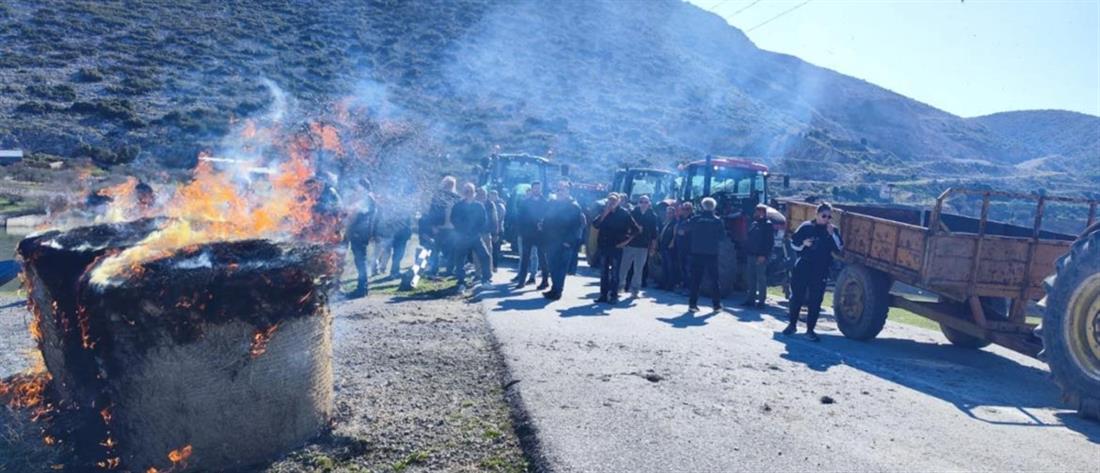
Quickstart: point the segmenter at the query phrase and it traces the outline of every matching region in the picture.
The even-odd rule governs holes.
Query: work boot
[[[601,294],[600,297],[595,300],[596,303],[607,303],[608,301],[607,295]]]
[[[367,295],[367,291],[364,287],[359,287],[354,290],[346,294],[346,299],[356,299],[364,297]]]
[[[782,332],[783,335],[789,336],[795,333],[797,329],[796,325],[792,324],[789,324]]]
[[[549,300],[558,300],[561,298],[561,294],[553,291],[547,291],[542,294],[544,298],[548,299]]]
[[[817,334],[813,331],[807,331],[806,334],[807,339],[813,342],[818,342],[821,340],[820,339]]]
[[[689,306],[688,310],[691,312],[697,312],[700,310],[697,305],[693,304]]]
[[[535,284],[536,282],[536,278],[532,274],[526,282],[526,284]]]
[[[715,312],[720,311],[724,308],[723,307],[720,301],[714,301],[712,306]]]
[[[520,282],[514,286],[514,290],[518,290],[523,289],[526,285],[526,283],[522,282]]]
[[[609,298],[608,303],[612,305],[615,305],[619,303],[619,298],[617,294],[612,294]]]
[[[545,290],[550,287],[549,281],[545,280],[543,280],[537,287],[536,289],[542,291],[540,290]]]

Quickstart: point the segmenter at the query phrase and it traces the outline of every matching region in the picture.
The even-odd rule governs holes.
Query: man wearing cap
[[[742,306],[763,308],[766,306],[767,292],[767,269],[774,242],[775,233],[774,224],[767,216],[768,206],[759,203],[755,208],[752,222],[748,230],[746,244],[747,261],[746,266],[747,289],[748,295]]]

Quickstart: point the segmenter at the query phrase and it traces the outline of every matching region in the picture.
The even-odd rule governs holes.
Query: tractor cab
[[[517,209],[516,202],[527,193],[531,183],[537,181],[543,183],[544,193],[548,193],[553,184],[549,180],[569,176],[569,166],[553,164],[548,158],[526,154],[494,154],[483,159],[477,170],[479,185],[489,190],[497,190],[509,209]],[[504,225],[504,238],[514,244],[516,240],[516,212],[510,210],[506,215]]]
[[[675,180],[676,176],[673,172],[656,169],[643,169],[625,168],[617,171],[614,175],[611,188],[612,191],[625,195],[630,203],[636,203],[638,198],[644,195],[650,196],[652,202],[657,203],[669,198],[675,198]]]
[[[480,185],[499,192],[504,199],[509,200],[516,195],[522,195],[532,182],[538,181],[548,185],[548,179],[557,177],[558,166],[551,163],[548,158],[526,154],[494,154],[484,159],[479,168],[478,180]],[[567,168],[562,168],[562,175],[568,175]]]
[[[717,202],[716,214],[725,220],[731,237],[736,241],[743,241],[747,234],[747,225],[756,205],[769,202],[768,166],[747,159],[739,158],[708,157],[707,159],[686,164],[681,168],[681,200],[697,203],[705,197],[713,197]]]

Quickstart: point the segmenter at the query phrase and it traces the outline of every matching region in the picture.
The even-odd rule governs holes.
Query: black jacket
[[[451,212],[451,222],[454,227],[456,233],[461,237],[472,237],[480,235],[485,227],[486,219],[485,209],[484,205],[476,201],[467,202],[463,200],[453,205]]]
[[[745,244],[745,249],[747,254],[753,256],[770,256],[774,245],[775,230],[773,222],[766,218],[754,220],[749,227]]]
[[[639,234],[638,232],[627,246],[638,248],[648,248],[657,237],[658,230],[657,227],[657,217],[655,212],[651,209],[647,212],[643,213],[638,206],[631,213],[632,217],[641,229]]]
[[[628,238],[633,232],[638,231],[638,226],[629,213],[621,207],[617,207],[616,209],[605,216],[597,217],[593,222],[593,226],[600,230],[597,238],[598,248],[603,249],[613,249]]]
[[[833,260],[832,253],[843,249],[843,243],[838,229],[833,235],[829,235],[826,225],[817,225],[813,220],[802,223],[791,236],[791,246],[799,254],[795,265],[795,269],[808,269],[824,274],[828,272]],[[813,238],[814,242],[812,246],[806,248],[805,243],[808,238]]]
[[[368,195],[363,200],[360,208],[356,209],[351,215],[348,224],[347,232],[346,236],[349,241],[356,242],[367,242],[375,235],[377,220],[377,206],[374,198]]]
[[[708,212],[704,211],[691,218],[688,222],[688,235],[692,255],[718,255],[721,240],[727,237],[723,221],[715,215],[713,211]]]
[[[573,199],[566,200],[553,200],[548,203],[548,207],[543,220],[543,236],[546,241],[567,243],[572,246],[576,241],[581,230],[585,223],[585,218],[581,208]]]
[[[548,202],[546,198],[541,196],[522,198],[518,203],[518,208],[517,221],[519,233],[526,238],[534,237],[539,235],[538,226],[544,217]]]

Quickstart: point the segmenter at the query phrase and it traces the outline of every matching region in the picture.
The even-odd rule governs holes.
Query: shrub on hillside
[[[104,75],[99,69],[93,68],[82,68],[75,74],[75,81],[83,83],[91,83],[100,82],[104,79]]]
[[[105,167],[132,162],[137,157],[140,152],[140,146],[133,144],[125,145],[115,150],[102,146],[86,144],[81,144],[74,153],[74,157],[86,157],[90,158],[97,164]]]
[[[26,86],[26,92],[37,97],[44,99],[57,101],[70,102],[76,100],[76,92],[74,88],[68,85],[61,84],[57,85],[41,83]]]

